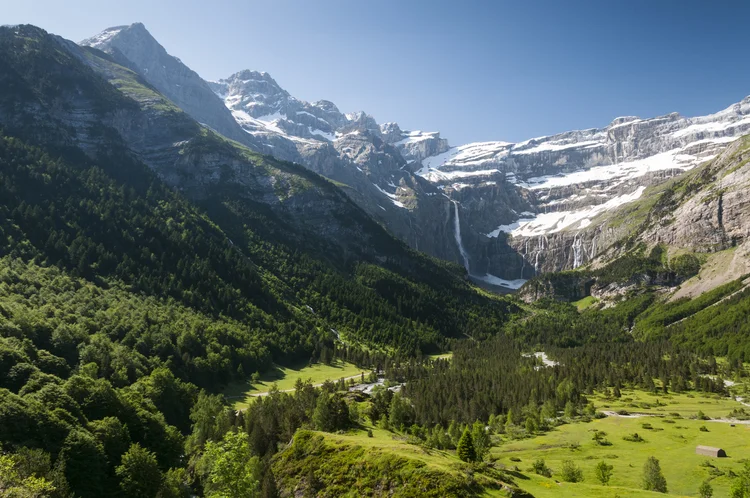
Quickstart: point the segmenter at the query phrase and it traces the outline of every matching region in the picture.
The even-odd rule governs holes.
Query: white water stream
[[[465,269],[469,272],[469,258],[466,252],[462,243],[460,224],[459,211],[458,205],[457,201],[453,200],[451,201],[454,205],[454,234],[455,238],[460,254],[462,258]]]

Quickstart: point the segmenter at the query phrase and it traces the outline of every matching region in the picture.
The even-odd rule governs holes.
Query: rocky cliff
[[[646,190],[719,155],[736,138],[750,131],[750,98],[713,115],[691,118],[674,114],[648,119],[621,116],[603,128],[573,131],[517,143],[485,142],[452,147],[438,132],[406,131],[395,123],[380,124],[364,112],[342,113],[332,101],[304,102],[287,93],[268,73],[245,70],[217,82],[206,82],[163,49],[140,24],[109,29],[82,43],[110,52],[117,61],[131,68],[194,118],[232,139],[282,159],[297,162],[337,182],[357,204],[410,246],[465,266],[470,276],[489,285],[515,288],[537,273],[576,268],[590,262],[622,236],[622,228],[594,224],[594,220],[640,198]]]

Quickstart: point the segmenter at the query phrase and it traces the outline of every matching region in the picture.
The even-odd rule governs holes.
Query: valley
[[[205,80],[162,46],[140,22],[107,29],[78,43],[27,24],[0,27],[0,495],[16,498],[121,498],[474,497],[633,496],[750,497],[750,252],[750,99],[705,116],[618,117],[603,127],[561,133],[518,142],[490,141],[453,145],[438,132],[406,130],[394,122],[380,123],[365,112],[342,112],[333,102],[298,100],[266,72],[245,69],[216,81]],[[723,449],[727,457],[710,457],[713,447]]]

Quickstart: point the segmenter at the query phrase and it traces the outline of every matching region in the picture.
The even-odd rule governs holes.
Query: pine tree
[[[512,410],[510,408],[507,414],[505,425],[505,431],[508,432],[511,430],[514,424],[514,418]]]
[[[476,457],[476,461],[482,461],[484,457],[491,447],[491,440],[486,425],[480,422],[474,422],[472,429],[472,441],[474,445]]]
[[[646,490],[655,491],[663,493],[667,493],[667,484],[661,470],[659,460],[652,456],[649,457],[644,465],[643,476],[643,488]]]
[[[321,393],[317,401],[315,410],[313,414],[313,423],[318,430],[325,431],[332,431],[334,424],[333,420],[334,418],[332,413],[330,400],[328,395],[324,393]]]
[[[275,477],[273,473],[270,465],[267,465],[265,470],[262,484],[260,498],[278,498],[278,491],[276,486]]]
[[[460,459],[465,462],[472,462],[476,461],[476,453],[472,436],[467,426],[467,428],[464,431],[458,443],[457,448],[457,453]]]

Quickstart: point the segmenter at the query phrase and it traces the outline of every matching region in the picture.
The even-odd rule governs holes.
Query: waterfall
[[[525,243],[524,252],[522,255],[522,266],[521,270],[520,279],[523,279],[526,262],[526,257],[528,254],[528,249],[529,239],[526,239]]]
[[[582,256],[585,256],[582,239],[580,237],[580,232],[575,235],[573,245],[573,251],[574,255],[573,268],[577,268],[583,264],[583,260]]]
[[[461,235],[459,214],[458,203],[454,200],[450,200],[454,205],[454,234],[455,238],[460,254],[462,258],[465,269],[469,272],[469,260],[468,255],[463,247]]]
[[[547,237],[543,235],[538,236],[537,250],[535,255],[535,259],[534,268],[536,273],[539,273],[540,268],[539,263],[539,257],[541,253],[545,250],[545,244]]]
[[[594,235],[592,240],[592,244],[590,256],[590,260],[593,260],[596,254],[596,235]]]

